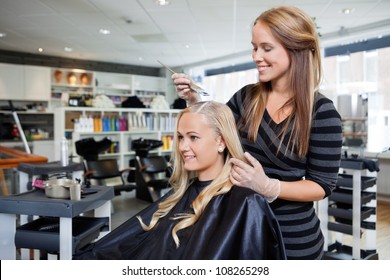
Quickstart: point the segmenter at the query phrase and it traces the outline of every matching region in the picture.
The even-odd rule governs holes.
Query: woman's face
[[[260,21],[258,21],[254,26],[252,30],[252,43],[253,49],[252,53],[253,61],[256,63],[259,74],[259,78],[261,82],[267,82],[272,81],[272,84],[281,83],[285,85],[287,81],[288,72],[290,65],[290,59],[287,51],[273,35],[269,27]]]
[[[224,158],[223,153],[217,151],[221,147],[226,148],[221,137],[216,135],[216,134],[208,125],[203,114],[195,113],[184,113],[180,119],[178,125],[178,140],[179,150],[184,162],[184,168],[188,171],[196,171],[199,179],[203,181],[215,179],[222,169],[224,164]]]

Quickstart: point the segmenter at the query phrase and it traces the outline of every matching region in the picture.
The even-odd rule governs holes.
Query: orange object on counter
[[[15,149],[7,147],[0,146],[0,178],[1,188],[3,195],[8,195],[8,191],[5,180],[3,170],[1,169],[6,169],[13,168],[17,167],[21,162],[28,163],[44,163],[48,161],[48,158],[42,156],[31,154]]]

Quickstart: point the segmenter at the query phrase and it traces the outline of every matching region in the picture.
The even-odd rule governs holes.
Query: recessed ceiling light
[[[44,51],[43,48],[38,48],[38,52],[40,52],[40,53]]]
[[[138,58],[139,61],[143,61],[145,59],[142,57],[138,57]]]
[[[154,2],[158,5],[163,6],[168,5],[171,3],[167,0],[157,0]]]
[[[185,44],[184,46],[187,50],[188,49],[191,47],[189,44]]]
[[[0,32],[0,38],[2,38],[6,37],[7,34],[2,32]]]
[[[342,9],[340,12],[347,15],[353,13],[354,12],[354,8],[344,8],[346,9]]]
[[[100,33],[104,35],[108,35],[112,32],[111,31],[107,29],[102,28],[99,30],[99,34]]]
[[[129,17],[125,17],[124,20],[127,24],[131,24],[133,22]]]
[[[72,52],[74,50],[70,47],[66,47],[65,46],[64,51],[68,52]]]

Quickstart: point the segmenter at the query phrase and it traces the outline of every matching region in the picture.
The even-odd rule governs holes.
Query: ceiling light
[[[129,17],[124,17],[124,19],[125,23],[130,24],[133,22]]]
[[[138,57],[138,58],[139,61],[143,61],[145,59],[142,57]]]
[[[43,48],[38,48],[38,52],[41,52],[39,53],[43,52]]]
[[[353,13],[354,12],[354,8],[344,8],[346,9],[342,9],[340,12],[347,15]]]
[[[99,31],[99,33],[103,34],[104,35],[108,35],[112,32],[110,30],[101,28]]]
[[[74,50],[70,47],[66,47],[65,46],[64,51],[68,52],[72,52]]]
[[[187,50],[188,49],[191,47],[189,44],[185,44],[184,46]]]
[[[167,0],[157,0],[154,2],[158,5],[163,6],[168,5],[171,3]]]
[[[0,38],[2,38],[6,37],[7,34],[2,32],[0,32]]]

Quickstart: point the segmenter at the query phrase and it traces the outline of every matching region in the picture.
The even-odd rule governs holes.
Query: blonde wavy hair
[[[278,136],[282,139],[288,134],[288,127],[292,122],[292,129],[289,137],[287,146],[291,148],[292,153],[296,147],[299,157],[303,157],[308,153],[314,99],[319,87],[322,76],[320,47],[319,38],[314,20],[303,11],[295,7],[285,6],[281,6],[263,12],[254,22],[253,27],[259,22],[263,23],[269,27],[273,35],[282,45],[287,51],[290,58],[289,84],[292,94],[291,98],[284,104],[280,110],[288,106],[292,106],[292,112],[288,118]],[[253,87],[252,92],[248,94],[244,102],[245,112],[242,119],[238,123],[239,129],[248,129],[248,137],[250,141],[256,142],[258,131],[265,109],[268,95],[272,90],[272,86],[271,82],[259,82]]]
[[[212,198],[229,192],[233,184],[229,178],[232,167],[228,160],[233,157],[247,162],[244,156],[244,152],[239,139],[234,117],[229,107],[224,104],[213,101],[207,102],[200,102],[182,110],[178,115],[176,129],[176,131],[181,118],[185,113],[201,113],[209,126],[217,136],[221,136],[225,143],[224,157],[225,163],[222,170],[219,174],[196,198],[191,205],[194,213],[182,213],[175,215],[174,219],[178,221],[172,230],[172,236],[178,248],[180,243],[177,232],[192,225],[197,221]],[[174,192],[165,200],[159,203],[158,208],[153,215],[149,225],[143,223],[141,217],[137,216],[144,230],[148,231],[156,227],[159,220],[167,215],[171,210],[180,200],[186,191],[197,176],[196,172],[191,172],[184,169],[184,162],[179,149],[178,135],[175,132],[174,139],[174,150],[172,158],[173,170],[169,183]]]

